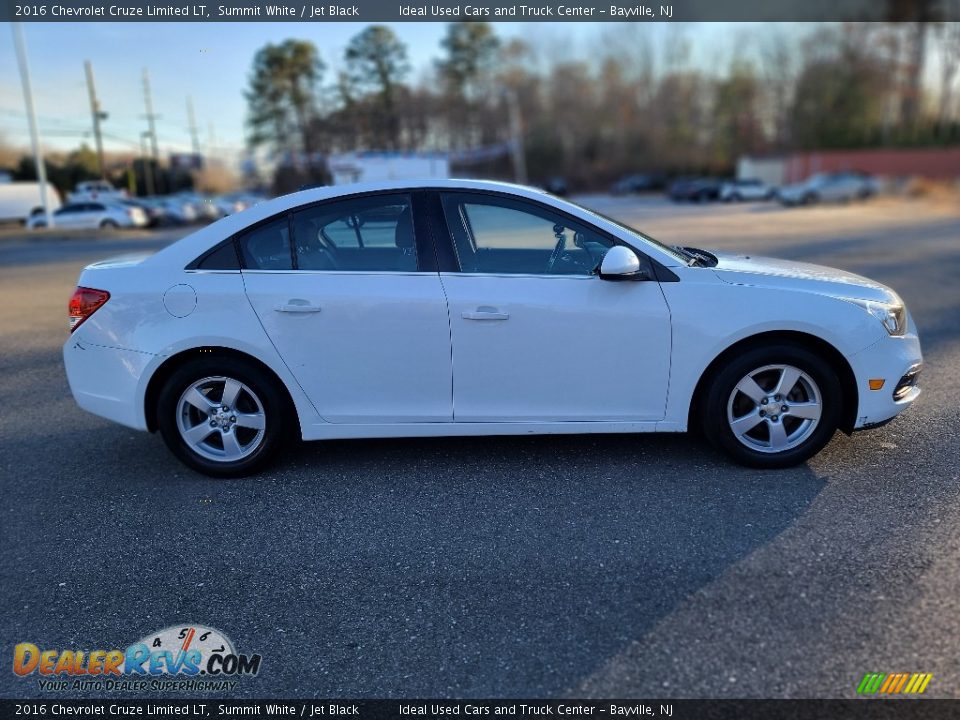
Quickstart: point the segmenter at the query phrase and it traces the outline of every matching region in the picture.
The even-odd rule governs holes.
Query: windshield
[[[669,246],[638,230],[617,220],[597,211],[574,202],[566,201],[592,215],[608,222],[629,233],[644,242],[650,243],[678,260],[684,264],[688,264],[693,256],[682,249],[682,248]]]

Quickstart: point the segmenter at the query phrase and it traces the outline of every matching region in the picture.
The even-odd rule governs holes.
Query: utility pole
[[[193,105],[192,98],[189,94],[186,99],[189,126],[189,130],[191,137],[193,154],[198,157],[200,156],[201,152]]]
[[[520,107],[516,92],[508,88],[505,92],[508,110],[511,139],[511,148],[515,180],[519,184],[527,184],[527,175],[524,144],[523,139],[523,125]]]
[[[85,69],[93,123],[93,128],[95,139],[100,175],[102,179],[106,179],[104,155],[100,124],[101,120],[107,119],[107,113],[101,111],[99,101],[96,94],[92,65],[90,61],[86,59],[85,64]]]
[[[143,131],[140,136],[141,154],[141,160],[144,177],[145,189],[147,196],[154,196],[154,189],[153,165],[147,154],[146,138],[150,136],[150,131]]]
[[[31,139],[32,151],[36,167],[36,171],[40,186],[40,198],[44,213],[47,227],[53,227],[54,223],[47,194],[47,180],[45,166],[41,146],[27,58],[26,46],[21,23],[12,23],[12,30],[26,108]]]
[[[153,167],[159,168],[159,157],[158,144],[155,124],[155,120],[157,116],[153,111],[149,77],[147,68],[143,68],[142,76],[145,105],[151,143],[151,153],[154,166],[151,167],[150,176],[153,172]],[[150,183],[152,186],[152,177]]]

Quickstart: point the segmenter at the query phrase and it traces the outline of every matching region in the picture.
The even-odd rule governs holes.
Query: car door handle
[[[468,311],[462,312],[462,318],[466,320],[505,320],[509,319],[509,314],[492,308],[479,308],[475,311]]]
[[[295,313],[314,313],[321,312],[321,306],[312,305],[306,301],[300,300],[292,300],[285,304],[279,304],[274,307],[274,310],[278,312]]]

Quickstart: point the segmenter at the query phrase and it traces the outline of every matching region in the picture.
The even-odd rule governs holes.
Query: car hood
[[[813,264],[762,257],[719,253],[715,255],[719,263],[713,270],[721,280],[732,284],[758,286],[809,292],[841,298],[857,299],[888,303],[901,303],[900,299],[894,291],[881,284],[859,275],[833,268]]]

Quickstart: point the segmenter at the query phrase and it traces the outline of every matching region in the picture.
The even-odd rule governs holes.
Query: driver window
[[[607,250],[614,244],[599,233],[539,206],[491,196],[475,196],[464,194],[447,194],[442,198],[448,225],[451,229],[462,273],[562,275],[594,275]]]

